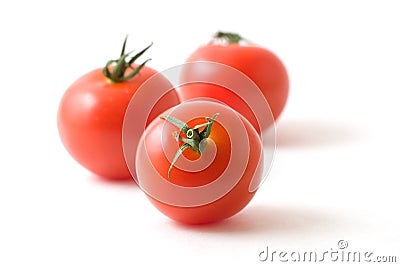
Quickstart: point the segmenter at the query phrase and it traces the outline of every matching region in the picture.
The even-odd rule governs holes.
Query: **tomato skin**
[[[227,65],[240,71],[249,77],[259,88],[267,101],[269,105],[275,120],[279,117],[287,101],[289,89],[289,81],[287,72],[285,67],[281,60],[272,52],[260,46],[252,45],[230,44],[217,44],[211,43],[200,47],[189,56],[186,62],[206,61],[219,63]],[[248,119],[258,131],[259,129],[256,119],[249,106],[239,97],[233,92],[228,89],[215,85],[204,87],[204,84],[190,84],[179,89],[179,93],[182,100],[187,100],[200,97],[207,97],[214,98],[225,103],[238,111]],[[226,74],[217,70],[216,72],[210,71],[208,72],[196,70],[195,68],[188,68],[183,70],[181,79],[182,83],[198,80],[207,81],[213,81]],[[232,79],[233,77],[227,77],[225,79]]]
[[[167,122],[157,117],[148,127],[138,146],[136,169],[138,170],[139,186],[141,186],[140,179],[149,180],[156,179],[153,173],[146,171],[144,161],[150,161],[156,172],[166,180],[178,186],[183,186],[188,188],[204,186],[215,181],[219,176],[226,169],[231,157],[231,153],[241,153],[232,147],[234,145],[229,137],[229,131],[224,130],[225,125],[220,124],[217,119],[212,129],[210,137],[214,142],[217,148],[217,153],[213,162],[205,169],[193,172],[175,168],[171,171],[171,178],[167,179],[167,173],[170,163],[164,151],[174,147],[178,149],[177,142],[172,138],[163,140],[160,136],[170,136],[163,125]],[[247,160],[247,164],[242,175],[234,186],[227,192],[219,198],[208,203],[200,205],[189,206],[175,205],[162,200],[146,190],[144,190],[151,203],[160,211],[170,218],[178,222],[186,224],[203,224],[216,222],[231,217],[243,209],[251,200],[255,194],[256,190],[249,192],[250,184],[255,181],[257,182],[261,180],[263,167],[262,154],[262,146],[260,138],[257,132],[251,124],[241,115],[227,107],[226,112],[235,112],[244,126],[244,131],[247,135],[249,147],[247,147],[248,151],[248,158],[242,158],[243,162]],[[201,122],[196,119],[186,123],[191,127]],[[161,187],[155,189],[161,192],[168,192],[168,188]],[[188,153],[187,157],[190,158],[191,149],[187,149]],[[201,101],[209,105],[214,103],[207,101]],[[232,128],[240,126],[231,124]],[[191,197],[190,193],[184,197]],[[149,156],[143,156],[145,152]],[[180,157],[184,157],[185,153]],[[236,173],[240,173],[239,169]]]
[[[101,69],[96,69],[84,75],[74,82],[67,90],[61,100],[59,107],[57,120],[60,137],[66,149],[76,161],[91,172],[108,179],[131,179],[132,177],[125,162],[122,145],[122,125],[126,109],[132,97],[141,84],[157,72],[149,67],[143,67],[137,75],[127,81],[116,83],[109,81],[103,74]],[[151,112],[148,121],[150,121],[167,109],[179,103],[179,97],[175,91],[171,91],[160,99]],[[168,86],[170,81],[160,79],[159,83]],[[137,114],[137,116],[145,116],[148,114]],[[134,63],[133,67],[138,67]]]

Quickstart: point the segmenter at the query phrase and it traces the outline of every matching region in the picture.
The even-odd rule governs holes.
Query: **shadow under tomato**
[[[309,209],[296,208],[294,207],[290,208],[283,206],[260,205],[254,206],[250,205],[244,210],[238,214],[226,220],[214,224],[196,225],[185,225],[173,222],[177,226],[186,230],[218,234],[241,235],[250,235],[252,234],[257,235],[261,233],[278,233],[287,234],[301,232],[301,233],[327,228],[331,225],[336,223],[333,215],[326,212],[323,213]]]
[[[89,176],[89,180],[90,178],[93,182],[103,184],[109,186],[128,187],[135,188],[138,190],[140,190],[133,178],[129,179],[112,179],[105,177],[99,176],[95,174],[90,173]]]
[[[329,121],[317,119],[290,119],[277,122],[276,130],[277,134],[277,148],[280,149],[305,148],[312,148],[345,144],[354,142],[360,140],[362,136],[356,126],[349,125],[335,121]]]

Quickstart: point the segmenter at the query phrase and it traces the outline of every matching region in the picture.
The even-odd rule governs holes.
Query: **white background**
[[[399,124],[400,56],[400,9],[396,1],[246,1],[236,4],[232,1],[49,1],[9,1],[1,4],[0,15],[1,34],[0,145],[1,162],[0,183],[0,266],[200,266],[236,265],[245,266],[264,266],[271,263],[259,261],[258,254],[268,246],[270,250],[303,251],[337,250],[337,242],[342,239],[348,241],[348,251],[370,251],[377,255],[396,255],[400,262],[399,170],[400,130]],[[153,41],[154,45],[147,54],[153,59],[148,65],[160,71],[184,62],[185,58],[200,45],[206,43],[217,30],[234,31],[278,54],[288,68],[291,84],[290,98],[277,126],[277,151],[270,175],[251,203],[238,215],[222,223],[198,227],[189,227],[176,224],[157,211],[133,183],[107,183],[90,174],[75,162],[64,149],[59,139],[56,124],[56,112],[61,95],[76,78],[95,68],[102,67],[107,60],[118,56],[123,38],[129,33],[128,48],[142,48]]]

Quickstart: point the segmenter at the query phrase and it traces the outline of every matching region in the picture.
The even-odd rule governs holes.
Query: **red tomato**
[[[132,62],[146,51],[148,47],[128,60],[129,53],[125,54],[125,40],[120,59],[108,62],[104,69],[96,69],[82,76],[69,87],[62,98],[58,112],[58,128],[61,139],[65,147],[75,160],[92,172],[103,177],[113,179],[129,179],[131,175],[125,162],[122,145],[122,125],[126,109],[132,97],[136,91],[143,83],[158,72],[144,65],[147,61],[139,66]],[[175,91],[171,91],[159,100],[150,114],[136,114],[135,116],[149,116],[147,121],[150,121],[167,109],[179,103],[179,98]],[[160,86],[169,86],[169,81],[161,76],[157,82]]]
[[[191,54],[186,62],[198,62],[202,61],[215,62],[230,66],[240,71],[247,76],[258,86],[268,103],[275,120],[279,117],[287,101],[289,86],[288,75],[284,65],[276,55],[263,47],[251,44],[241,44],[242,38],[236,34],[219,32],[216,36],[216,41],[200,47]],[[256,117],[263,116],[252,111],[253,107],[249,106],[242,97],[237,95],[234,88],[224,88],[218,85],[204,86],[204,83],[193,83],[180,87],[179,93],[182,100],[204,97],[214,98],[230,106],[238,111],[248,119],[259,132],[260,130]],[[183,69],[181,79],[182,83],[197,81],[211,82],[222,79],[229,80],[238,79],[226,72],[222,67],[215,70],[206,70],[199,68],[189,66]],[[221,40],[226,40],[229,42],[221,42]]]
[[[253,197],[261,180],[263,166],[263,152],[260,137],[252,125],[241,115],[227,106],[219,103],[208,101],[187,101],[165,112],[166,116],[161,118],[156,118],[146,129],[139,143],[136,158],[136,167],[138,184],[148,197],[153,205],[164,214],[176,221],[188,224],[201,224],[214,222],[225,219],[237,213],[245,207]],[[170,123],[171,118],[176,121],[180,121],[181,125]],[[206,117],[215,114],[211,119]],[[183,150],[181,154],[176,151]],[[201,126],[196,130],[197,125]],[[186,149],[182,149],[186,144]]]

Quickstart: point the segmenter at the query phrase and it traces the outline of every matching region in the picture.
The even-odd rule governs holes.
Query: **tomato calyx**
[[[178,159],[186,149],[190,148],[196,152],[201,155],[204,149],[201,145],[201,141],[209,137],[211,133],[212,127],[215,120],[219,113],[215,113],[212,118],[205,117],[206,122],[201,124],[196,125],[191,129],[187,124],[176,118],[169,116],[161,116],[162,119],[164,119],[180,129],[181,130],[174,133],[174,134],[177,141],[182,141],[183,145],[179,148],[174,157],[169,168],[168,173],[168,179],[170,179],[170,173],[173,167]],[[179,134],[180,132],[184,133],[185,137]],[[200,131],[201,127],[203,129]]]
[[[218,31],[214,36],[214,40],[219,41],[224,41],[228,43],[229,44],[240,44],[238,43],[244,40],[244,38],[243,37],[236,33]]]
[[[125,53],[125,49],[128,36],[126,37],[123,44],[121,53],[119,58],[114,60],[109,60],[105,66],[102,70],[103,74],[107,77],[110,82],[114,83],[118,83],[123,82],[130,79],[140,72],[140,71],[150,59],[145,60],[144,62],[135,68],[132,67],[132,64],[150,48],[154,44],[152,43],[141,51],[134,55],[135,56],[130,56],[133,51]],[[110,68],[113,64],[113,68],[110,72]],[[127,73],[127,69],[131,69],[131,71]]]

